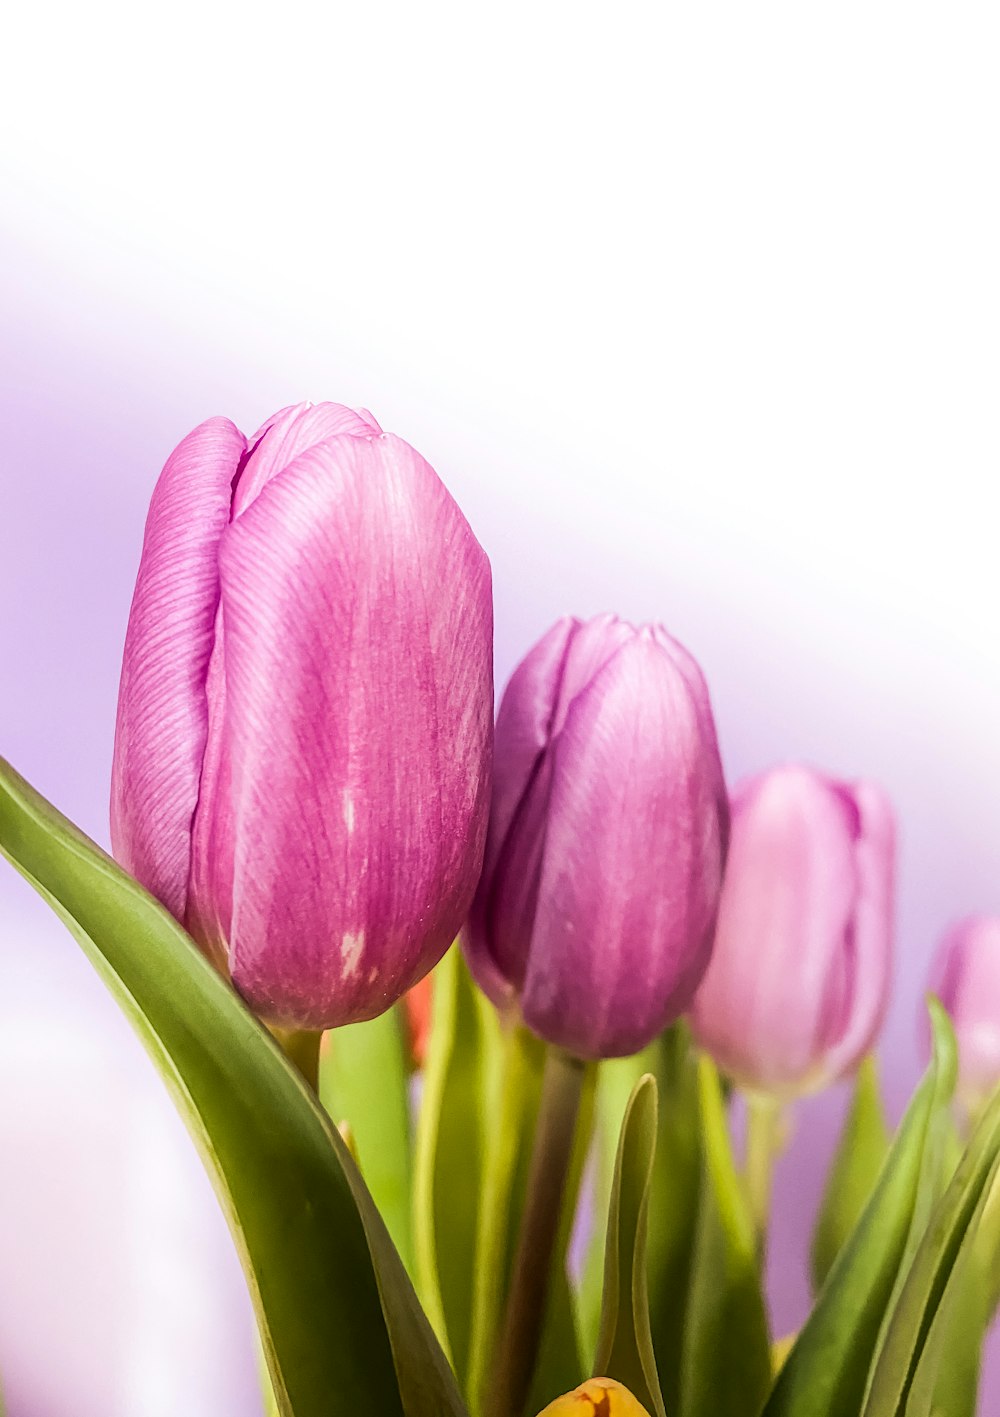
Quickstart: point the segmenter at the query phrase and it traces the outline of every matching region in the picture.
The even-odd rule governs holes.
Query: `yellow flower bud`
[[[539,1417],[649,1417],[648,1412],[628,1390],[613,1380],[605,1378],[593,1378],[574,1391],[554,1401],[546,1407]]]

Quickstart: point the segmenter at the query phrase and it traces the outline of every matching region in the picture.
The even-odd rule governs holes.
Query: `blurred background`
[[[227,413],[249,433],[278,406],[305,398],[363,404],[425,453],[456,495],[493,560],[499,687],[525,648],[563,611],[661,619],[706,668],[731,779],[788,757],[883,781],[895,798],[901,825],[897,988],[880,1053],[893,1117],[921,1069],[917,1017],[927,962],[943,925],[968,910],[1000,911],[1000,691],[998,499],[1000,17],[990,4],[640,4],[470,3],[229,5],[210,0],[155,7],[93,2],[13,7],[5,16],[0,111],[0,665],[0,752],[102,843],[120,653],[150,487],[171,447],[206,415]],[[69,937],[6,866],[0,872],[0,1357],[10,1417],[250,1417],[259,1410],[250,1308],[229,1237],[193,1150],[148,1062]],[[798,1107],[796,1136],[779,1170],[770,1285],[776,1330],[792,1329],[805,1312],[807,1236],[845,1100],[840,1090]],[[982,1411],[1000,1404],[995,1361]]]

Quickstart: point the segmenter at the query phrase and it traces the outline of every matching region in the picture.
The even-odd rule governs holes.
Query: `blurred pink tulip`
[[[281,410],[249,442],[226,418],[211,419],[188,435],[169,458],[153,494],[124,652],[112,781],[112,841],[117,858],[184,923],[259,1015],[284,1027],[323,1028],[377,1015],[429,970],[452,941],[467,911],[481,864],[489,799],[492,733],[492,606],[489,562],[457,506],[424,458],[364,413],[328,403]]]
[[[819,1088],[850,1070],[872,1046],[887,1003],[892,947],[894,828],[892,811],[882,791],[868,782],[845,784],[800,766],[784,766],[747,781],[735,791],[732,804],[732,835],[712,960],[694,1002],[692,1020],[696,1037],[726,1072],[748,1088],[789,1096]]]
[[[495,783],[484,869],[466,935],[467,955],[476,980],[499,1007],[518,1003],[525,1022],[545,1039],[584,1057],[627,1055],[643,1047],[686,1008],[708,961],[722,871],[728,810],[709,697],[700,669],[688,653],[659,626],[634,627],[608,615],[586,623],[564,618],[527,654],[506,688],[497,721]]]
[[[950,1015],[955,1028],[959,1051],[959,1093],[971,1111],[977,1110],[1000,1084],[1000,917],[971,916],[954,925],[943,938],[933,964],[928,987],[940,1000]]]

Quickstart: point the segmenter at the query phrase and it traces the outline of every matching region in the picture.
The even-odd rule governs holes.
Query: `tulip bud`
[[[573,1392],[556,1400],[545,1408],[539,1417],[649,1417],[648,1412],[628,1390],[620,1384],[608,1378],[595,1378],[583,1384]]]
[[[709,956],[724,854],[727,803],[708,693],[700,670],[688,653],[658,626],[633,627],[610,615],[585,623],[567,618],[557,623],[520,664],[506,689],[497,719],[494,791],[483,874],[467,929],[466,948],[473,975],[499,1008],[518,1004],[525,1023],[546,1040],[584,1057],[627,1055],[644,1047],[687,1007]]]
[[[692,1020],[695,1036],[725,1071],[747,1088],[787,1096],[821,1087],[850,1070],[871,1047],[883,1017],[889,984],[892,932],[894,829],[891,809],[882,791],[868,782],[845,784],[800,766],[785,766],[749,780],[736,789],[732,803],[732,834],[712,961],[694,1001]]]
[[[1000,917],[972,916],[954,925],[942,940],[932,968],[928,991],[938,997],[952,1019],[957,1038],[959,1055],[959,1094],[970,1112],[975,1115],[1000,1083]]]
[[[117,857],[192,933],[259,1015],[281,1027],[317,1029],[369,1018],[383,1011],[435,964],[466,915],[481,863],[488,809],[492,730],[492,611],[489,562],[460,511],[429,465],[405,442],[381,431],[369,414],[330,404],[285,409],[248,442],[230,421],[216,417],[193,431],[170,456],[153,493],[124,652],[112,780],[112,842]]]

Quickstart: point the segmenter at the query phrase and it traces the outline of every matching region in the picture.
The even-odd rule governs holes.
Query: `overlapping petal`
[[[726,1071],[748,1086],[789,1095],[829,1081],[854,1064],[871,1043],[884,1009],[891,956],[892,872],[892,813],[883,795],[872,785],[846,786],[800,766],[788,765],[747,781],[734,793],[731,841],[712,960],[695,999],[692,1017],[696,1035]]]
[[[163,469],[151,500],[142,554],[125,643],[112,772],[111,829],[115,856],[179,918],[184,919],[191,852],[191,824],[197,801],[208,722],[206,683],[219,596],[218,546],[230,514],[231,485],[246,447],[244,437],[228,419],[212,418],[198,427],[178,445]]]
[[[974,915],[959,921],[947,931],[936,954],[929,981],[929,991],[938,997],[950,1015],[954,1025],[959,1049],[959,1088],[967,1103],[974,1111],[986,1101],[1000,1083],[1000,917]],[[926,1019],[922,1012],[922,1025],[926,1032]]]
[[[689,687],[649,630],[627,638],[572,702],[557,740],[540,887],[522,999],[524,1019],[544,1037],[582,1055],[609,1056],[637,1051],[686,1007],[707,961],[722,870],[722,837],[716,812],[722,774],[713,740],[707,745]]]
[[[275,1022],[324,1028],[379,1013],[432,966],[453,938],[468,908],[482,859],[490,777],[492,676],[490,566],[464,518],[428,464],[399,438],[383,437],[339,436],[313,445],[269,482],[226,532],[221,549],[225,707],[210,829],[213,893],[235,983],[254,1008]]]

